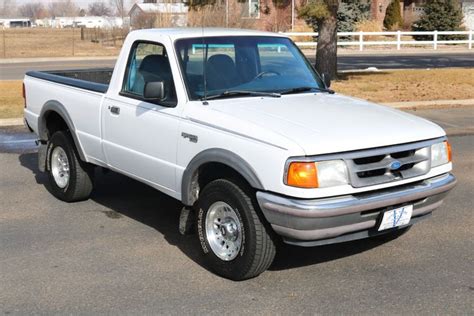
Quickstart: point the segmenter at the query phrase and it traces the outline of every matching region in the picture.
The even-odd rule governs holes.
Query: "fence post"
[[[469,33],[468,48],[468,49],[472,49],[473,39],[473,34],[474,30],[471,29]]]
[[[363,51],[363,31],[360,31],[359,34],[359,50],[362,51]]]
[[[433,34],[433,49],[436,50],[437,50],[437,46],[438,42],[437,44],[438,38],[438,32],[436,29]]]
[[[401,32],[399,29],[397,32],[397,50],[400,50],[401,48]]]
[[[5,27],[3,27],[3,58],[6,58],[6,34]],[[472,36],[472,31],[471,34]]]

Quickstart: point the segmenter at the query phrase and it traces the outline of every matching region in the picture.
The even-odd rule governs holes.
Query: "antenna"
[[[202,35],[201,40],[203,52],[203,85],[204,89],[203,102],[204,105],[208,105],[207,98],[207,84],[206,71],[208,51],[207,45],[205,45],[204,36],[204,14],[201,10],[202,15],[201,16],[201,27]]]

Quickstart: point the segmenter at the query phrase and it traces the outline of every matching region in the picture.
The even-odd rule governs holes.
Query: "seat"
[[[145,84],[149,82],[163,81],[165,89],[165,97],[169,97],[169,94],[175,89],[171,89],[173,84],[172,75],[170,65],[167,57],[162,55],[147,55],[141,62],[137,72],[137,78],[133,86],[132,91],[143,96]]]
[[[238,79],[236,67],[232,58],[227,55],[223,54],[217,54],[210,57],[209,58],[206,64],[206,81],[207,89],[212,90],[223,90],[228,89],[237,85],[238,83]]]

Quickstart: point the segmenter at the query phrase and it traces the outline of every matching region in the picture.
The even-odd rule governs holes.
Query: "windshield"
[[[230,37],[213,37],[182,39],[175,42],[179,58],[180,66],[184,76],[190,100],[200,100],[210,97],[222,95],[235,97],[240,96],[259,95],[250,92],[267,93],[281,93],[304,87],[300,92],[316,89],[324,89],[324,84],[308,62],[291,40],[282,37],[260,36],[234,36]],[[233,91],[246,92],[244,93],[228,93]]]

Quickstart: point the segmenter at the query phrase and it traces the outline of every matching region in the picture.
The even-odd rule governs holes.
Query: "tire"
[[[50,192],[57,198],[63,201],[72,202],[88,199],[93,188],[93,168],[89,165],[79,159],[77,150],[69,133],[63,131],[59,131],[54,133],[48,143],[47,158],[47,170],[50,186]]]
[[[200,195],[197,212],[197,234],[203,253],[205,265],[216,274],[232,280],[244,280],[257,276],[269,268],[275,256],[276,249],[272,230],[262,217],[252,193],[245,186],[236,184],[228,180],[220,179],[212,182],[205,186]]]

